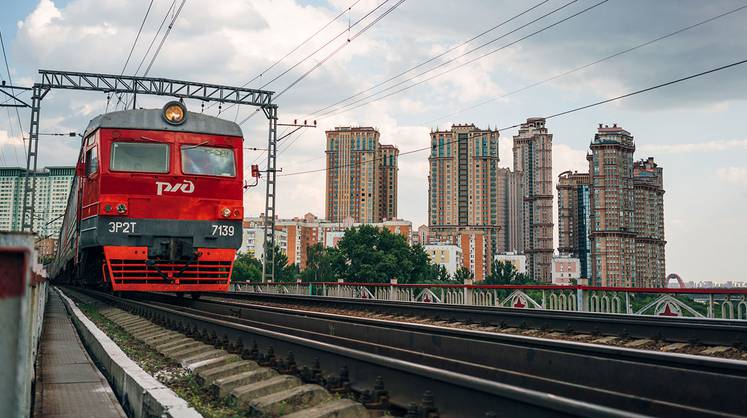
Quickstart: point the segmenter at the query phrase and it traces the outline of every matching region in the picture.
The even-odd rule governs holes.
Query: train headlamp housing
[[[124,214],[127,212],[127,208],[126,204],[122,203],[119,203],[117,207],[117,212],[120,214]]]
[[[168,123],[172,125],[180,125],[184,123],[186,119],[187,113],[186,108],[184,104],[178,101],[172,101],[164,105],[162,115],[163,119]]]

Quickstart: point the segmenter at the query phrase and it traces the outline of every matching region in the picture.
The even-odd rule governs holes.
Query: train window
[[[215,176],[234,177],[236,173],[233,149],[188,145],[181,146],[182,168],[184,174],[208,175]]]
[[[97,151],[97,147],[93,146],[95,147],[90,148],[86,153],[86,166],[85,168],[86,176],[90,176],[98,171],[99,162],[98,157]]]
[[[169,169],[168,145],[160,143],[115,142],[112,145],[110,169],[114,171],[140,172],[159,173],[167,173]]]

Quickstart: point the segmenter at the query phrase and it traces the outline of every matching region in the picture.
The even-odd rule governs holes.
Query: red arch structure
[[[668,285],[671,279],[676,279],[678,283],[679,288],[686,288],[686,286],[684,282],[680,276],[676,273],[670,273],[666,278],[665,286],[663,287],[668,287]]]

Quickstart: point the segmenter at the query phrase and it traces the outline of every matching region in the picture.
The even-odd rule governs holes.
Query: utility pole
[[[266,197],[264,227],[264,249],[262,282],[275,282],[275,276],[274,250],[275,246],[275,229],[276,215],[275,211],[276,193],[277,162],[277,146],[278,142],[304,127],[316,127],[316,121],[311,125],[307,124],[305,120],[303,124],[297,124],[295,120],[293,124],[279,124],[277,121],[277,107],[262,109],[269,121],[268,150],[267,160]],[[277,126],[295,127],[293,129],[279,138],[277,138]]]

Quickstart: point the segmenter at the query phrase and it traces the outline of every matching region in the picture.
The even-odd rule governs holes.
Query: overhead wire
[[[350,44],[355,39],[360,36],[389,14],[407,0],[398,0],[395,4],[375,18],[363,28],[353,35],[348,38],[346,42],[340,45],[332,51],[325,57],[287,86],[282,90],[273,96],[273,100],[277,100],[277,98],[281,96],[292,88],[314,71],[320,67],[346,46]],[[238,124],[241,125],[253,117],[259,109],[246,117]],[[390,0],[386,0],[374,9],[374,10],[389,1]],[[356,24],[362,20],[363,19],[356,21]]]
[[[322,32],[333,23],[346,13],[349,13],[351,9],[362,0],[356,0],[351,4],[345,8],[312,34],[306,38],[280,58],[276,60],[269,66],[249,80],[241,85],[242,88],[247,86],[259,78],[263,77],[266,73],[283,61]],[[207,106],[208,109],[217,104],[217,102],[214,102]],[[237,105],[238,108],[241,105]]]
[[[120,73],[120,77],[123,75],[128,65],[143,29],[144,25],[146,22],[153,4],[154,0],[150,0],[150,1],[145,14],[143,18],[134,41],[124,64]],[[107,102],[105,114],[108,110],[110,100],[108,95],[107,97]],[[119,96],[121,97],[121,93]]]
[[[614,53],[585,64],[533,83],[507,93],[481,102],[458,110],[454,112],[438,117],[427,122],[432,123],[461,113],[496,101],[544,84],[551,82],[601,63],[644,47],[687,31],[743,10],[747,8],[747,4],[684,27],[652,39]]]
[[[587,109],[648,92],[686,81],[731,68],[747,63],[747,59],[743,59],[738,61],[686,76],[652,86],[609,98],[548,115],[543,118],[547,120],[577,112]],[[278,174],[278,176],[293,176],[327,171],[345,167],[353,167],[358,166],[376,161],[382,157],[377,157],[360,163],[351,163],[340,165],[333,167]],[[399,153],[399,156],[408,155],[433,149],[432,145],[415,149]],[[495,131],[500,132],[519,127],[525,122],[522,122],[497,129]],[[451,144],[461,141],[461,139],[444,142],[444,145]]]
[[[415,65],[369,87],[353,94],[332,104],[313,112],[310,116],[320,113],[328,109],[373,90],[410,72],[426,65],[450,53],[495,30],[496,30],[526,14],[545,4],[551,0],[544,0],[536,4],[505,20],[458,44]],[[496,38],[493,42],[501,38]],[[479,49],[479,47],[471,51]]]
[[[676,30],[611,54],[588,63],[574,68],[548,78],[535,82],[523,87],[502,95],[458,110],[431,120],[426,123],[430,123],[479,107],[527,90],[534,87],[556,80],[598,64],[669,38],[684,32],[714,21],[745,9],[747,4],[727,11]],[[279,154],[283,152],[292,146],[294,142],[298,140],[300,136],[296,136],[287,146],[279,151]]]
[[[384,0],[360,18],[338,33],[322,45],[304,57],[272,79],[258,88],[263,89],[269,85],[294,69],[324,49],[342,36],[349,33],[350,29],[356,26],[374,13],[391,0]],[[253,117],[260,109],[259,108],[243,119],[240,123],[241,125]],[[232,103],[223,110],[227,110],[236,105]],[[273,98],[274,99],[278,98],[276,94]],[[351,41],[348,38],[348,43]]]
[[[320,114],[318,111],[308,115],[305,117],[313,117],[318,114],[317,119],[332,115],[332,116],[355,109],[401,92],[424,82],[440,76],[506,48],[528,38],[538,34],[580,15],[610,0],[603,0],[596,3],[558,21],[522,37],[501,47],[497,48],[441,73],[435,75],[414,84],[398,90],[392,93],[351,108],[347,109],[344,108],[359,103],[377,95],[411,81],[419,77],[451,63],[462,57],[466,56],[526,27],[567,7],[577,2],[579,0],[572,0],[508,32],[481,44],[474,48],[420,73],[390,86],[380,91],[342,106],[339,109]],[[515,16],[514,18],[524,14],[533,9],[529,9]],[[299,138],[296,138],[285,148],[286,150]],[[332,106],[328,106],[323,109],[328,109]],[[507,21],[514,20],[512,18]]]
[[[19,110],[16,106],[15,111],[19,127],[19,131],[22,141],[22,146],[24,154],[25,159],[28,159],[27,155],[26,146],[26,139],[23,133],[24,132]],[[7,56],[1,30],[0,32],[0,46],[2,47],[2,51],[6,70],[8,75],[8,80],[11,86],[14,85],[12,80],[12,76],[9,67]],[[11,147],[13,150],[16,161],[19,166],[17,151],[15,147]],[[11,87],[11,95],[16,97],[15,90]],[[9,123],[11,118],[9,114]],[[12,123],[10,128],[12,131]]]
[[[172,0],[172,1],[163,18],[156,32],[151,40],[149,45],[142,57],[136,69],[133,73],[133,75],[137,75],[145,62],[153,46],[170,14],[176,5],[176,0]],[[123,108],[127,108],[127,103],[129,103],[128,94],[123,94],[125,95],[119,97],[117,103],[114,105],[117,110],[120,104],[124,104]],[[122,97],[128,98],[123,101]]]
[[[610,0],[603,0],[594,4],[553,23],[509,43],[470,59],[446,70],[418,81],[399,89],[379,97],[373,97],[375,96],[411,81],[433,70],[426,71],[388,87],[378,92],[347,104],[338,109],[326,112],[317,116],[317,118],[326,116],[342,114],[351,111],[392,96],[459,69],[500,51],[570,20],[595,8],[609,1]],[[568,3],[560,7],[566,7],[572,3]],[[453,59],[448,62],[453,62]]]

